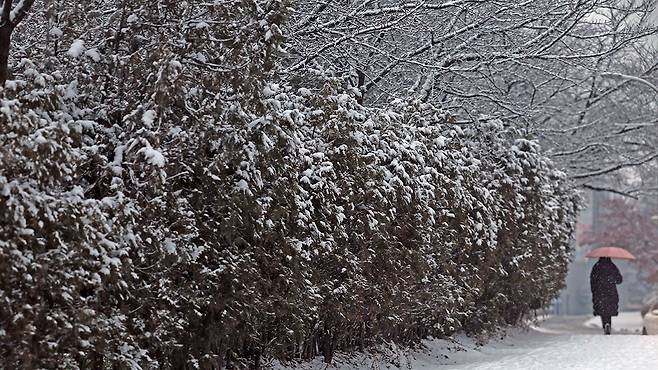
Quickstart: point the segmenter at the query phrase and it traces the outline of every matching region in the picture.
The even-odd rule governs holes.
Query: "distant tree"
[[[605,201],[601,206],[599,222],[591,228],[583,231],[582,244],[588,244],[596,246],[616,246],[628,249],[637,257],[636,262],[639,268],[640,278],[649,283],[658,284],[658,225],[654,220],[658,212],[658,207],[652,206],[651,202],[641,202],[631,199],[619,197]]]
[[[415,0],[384,4],[374,1],[299,0],[285,31],[290,37],[289,53],[285,55],[286,71],[285,78],[294,79],[305,68],[327,68],[350,77],[353,86],[362,92],[363,100],[373,105],[385,104],[389,97],[417,96],[458,116],[457,123],[467,125],[479,120],[497,118],[538,138],[543,148],[578,186],[635,193],[642,190],[627,186],[619,179],[622,169],[645,166],[658,158],[655,114],[658,91],[658,60],[650,44],[656,36],[656,27],[650,19],[656,8],[655,0],[624,1],[614,0],[541,0],[525,1],[455,0]]]

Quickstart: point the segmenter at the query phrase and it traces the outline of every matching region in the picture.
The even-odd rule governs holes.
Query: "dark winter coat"
[[[618,316],[618,305],[619,299],[616,284],[622,283],[622,277],[616,265],[608,258],[601,258],[594,266],[591,273],[590,278],[594,316]]]

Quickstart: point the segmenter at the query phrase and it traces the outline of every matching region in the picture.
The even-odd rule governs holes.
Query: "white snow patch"
[[[79,58],[85,51],[84,41],[79,39],[76,39],[72,44],[67,52],[68,55],[74,58]]]
[[[166,238],[163,242],[163,247],[164,245],[165,251],[169,254],[174,254],[176,251],[176,245],[174,241],[170,238]]]
[[[204,21],[199,21],[201,22],[196,23],[195,28],[198,29],[206,29],[210,27],[208,23]]]
[[[249,187],[247,181],[246,182],[243,178],[236,183],[236,188],[241,191],[247,191]]]
[[[153,110],[148,110],[144,112],[142,117],[142,121],[147,128],[151,128],[155,119],[157,115],[155,111]]]
[[[171,60],[173,61],[170,61],[169,65],[173,68],[177,70],[183,69],[182,68],[182,63],[180,61],[176,60]]]
[[[160,167],[164,167],[165,163],[165,158],[161,152],[155,149],[148,147],[146,147],[139,150],[138,153],[142,153],[145,157],[147,162],[152,165]]]
[[[628,333],[641,333],[643,324],[641,315],[639,311],[632,311],[630,312],[620,312],[617,317],[612,317],[612,328],[613,332]],[[585,327],[602,329],[602,325],[600,317],[596,316],[591,318],[584,323]]]
[[[279,89],[279,85],[278,84],[270,83],[271,84],[267,84],[263,89],[263,95],[266,97],[270,97],[275,95]]]
[[[49,32],[50,35],[56,38],[61,38],[59,37],[63,36],[63,31],[59,28],[55,26],[56,27],[52,27]]]
[[[95,48],[94,48],[87,50],[85,53],[85,55],[92,59],[94,62],[98,62],[101,60],[101,56],[97,49]]]
[[[12,80],[7,80],[5,83],[5,87],[8,89],[15,91],[16,91],[18,86],[17,85],[16,81]]]

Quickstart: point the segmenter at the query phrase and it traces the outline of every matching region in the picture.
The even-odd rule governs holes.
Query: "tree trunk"
[[[261,368],[261,351],[259,347],[258,349],[256,349],[254,354],[253,355],[253,363],[251,367],[252,370],[260,370]]]
[[[9,71],[8,62],[12,29],[11,25],[6,25],[0,27],[0,85],[4,86],[5,81],[9,78]]]
[[[332,330],[325,328],[322,338],[322,353],[324,358],[324,362],[328,364],[332,363],[333,357],[333,352],[334,348],[333,339],[333,335]]]

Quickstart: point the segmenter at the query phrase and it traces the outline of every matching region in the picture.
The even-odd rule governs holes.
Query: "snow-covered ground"
[[[518,335],[505,341],[491,344],[480,349],[451,356],[452,364],[445,361],[437,361],[433,363],[424,360],[414,365],[412,369],[455,370],[542,370],[568,369],[581,370],[607,370],[632,369],[643,370],[658,369],[658,336],[624,335],[616,335],[606,336],[599,334],[550,335],[538,333],[530,333],[522,335]]]
[[[527,330],[516,332],[504,339],[492,341],[482,347],[475,345],[473,340],[468,338],[457,338],[455,343],[443,340],[428,341],[426,350],[411,354],[393,351],[388,353],[389,361],[384,361],[382,355],[373,355],[341,364],[335,367],[322,364],[320,360],[301,366],[306,369],[364,370],[371,369],[448,370],[591,370],[647,370],[658,369],[658,336],[645,336],[634,334],[641,326],[641,318],[638,312],[623,313],[612,321],[619,334],[606,336],[601,333],[599,318],[577,317],[555,317]],[[396,360],[390,363],[391,353]]]
[[[622,312],[616,317],[612,317],[612,326],[613,332],[626,333],[634,333],[638,334],[641,333],[642,327],[642,322],[640,312]],[[585,322],[585,326],[592,328],[602,329],[602,325],[600,317],[593,317]]]

